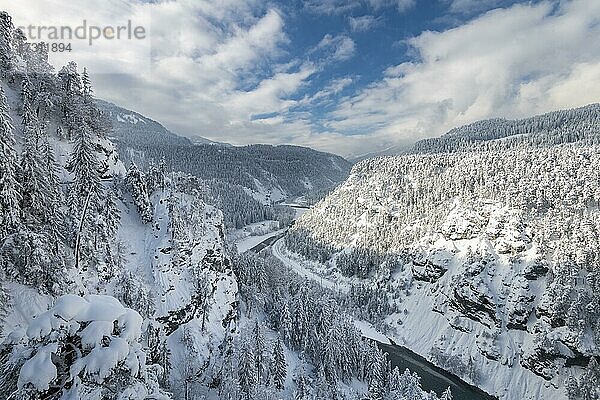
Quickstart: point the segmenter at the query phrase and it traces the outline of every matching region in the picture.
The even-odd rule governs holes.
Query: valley
[[[583,31],[599,29],[590,0],[514,4],[502,3],[379,1],[297,3],[181,1],[123,2],[132,8],[156,13],[150,74],[97,73],[91,68],[123,61],[116,56],[97,64],[102,46],[78,55],[92,65],[66,60],[42,42],[34,48],[16,19],[24,16],[0,10],[0,381],[0,400],[600,400],[600,106],[592,90],[597,65],[580,52],[581,63],[555,73],[548,67],[559,54],[558,50],[513,64],[524,70],[519,82],[504,82],[516,74],[497,73],[472,52],[484,47],[471,39],[454,42],[452,38],[487,25],[495,28],[480,40],[496,41],[498,20],[532,25],[531,19],[511,14],[537,11],[539,21],[578,16],[559,25],[581,24],[564,34],[565,43]],[[344,29],[298,41],[298,35],[322,31],[333,22]],[[448,53],[466,50],[468,61],[446,64]],[[431,18],[416,37],[408,33],[425,13]],[[512,49],[493,56],[493,67],[517,53]],[[353,57],[364,45],[379,56]],[[379,28],[388,32],[379,41],[369,35]],[[594,54],[596,34],[584,40]],[[464,98],[451,97],[456,84]],[[551,88],[552,79],[569,81]],[[592,95],[576,90],[583,83]],[[502,96],[518,96],[502,105]],[[469,88],[470,78],[482,87]],[[469,78],[452,77],[459,70]]]

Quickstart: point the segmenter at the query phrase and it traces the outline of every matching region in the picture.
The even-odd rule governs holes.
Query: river
[[[399,346],[377,342],[378,347],[387,353],[388,359],[393,367],[397,367],[402,371],[408,368],[409,370],[418,374],[421,378],[421,386],[427,391],[433,391],[439,395],[450,386],[452,394],[454,400],[497,400],[497,398],[490,395],[480,389],[465,382],[458,377],[434,365],[422,357],[406,348]]]
[[[488,394],[482,390],[465,382],[457,376],[446,371],[436,366],[424,358],[404,347],[396,345],[377,342],[378,346],[387,353],[389,361],[393,367],[397,367],[402,371],[408,369],[418,374],[421,378],[421,386],[427,391],[433,391],[439,395],[450,386],[452,394],[454,400],[497,400],[497,398]],[[259,252],[271,246],[285,235],[287,232],[282,233],[269,238],[248,250],[255,252]],[[278,258],[283,262],[284,255],[278,254]],[[288,265],[293,260],[288,260]],[[290,268],[295,269],[290,264]]]

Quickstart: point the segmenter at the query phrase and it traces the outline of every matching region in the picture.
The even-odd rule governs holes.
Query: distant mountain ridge
[[[143,167],[150,162],[158,163],[164,159],[170,169],[189,173],[203,180],[218,180],[244,187],[251,196],[265,204],[276,202],[291,196],[313,195],[318,196],[332,188],[348,176],[352,163],[339,156],[299,146],[283,145],[276,146],[266,145],[233,146],[216,142],[200,137],[191,139],[177,135],[159,123],[138,113],[105,101],[97,100],[97,105],[109,119],[113,127],[112,135],[122,159],[127,162],[134,161]]]
[[[463,150],[467,150],[486,142],[500,140],[508,140],[510,145],[520,142],[525,142],[548,145],[562,143],[569,143],[581,140],[597,140],[600,133],[600,103],[595,103],[582,107],[550,112],[526,118],[512,120],[501,118],[497,118],[479,121],[452,129],[440,137],[419,140],[407,153],[441,152]]]
[[[594,103],[581,107],[554,111],[529,117],[517,119],[493,118],[478,121],[454,128],[438,137],[427,138],[419,140],[413,144],[405,144],[395,145],[382,150],[357,156],[351,160],[356,163],[369,158],[419,153],[434,153],[467,150],[483,145],[487,142],[498,140],[508,140],[507,146],[512,146],[516,142],[526,141],[540,143],[553,144],[577,141],[586,137],[597,137],[599,128],[597,122],[600,118],[600,103]],[[579,131],[572,131],[576,126],[580,127]],[[564,131],[568,127],[572,132]]]
[[[177,135],[159,123],[138,113],[102,100],[95,101],[112,126],[111,137],[116,146],[120,159],[128,166],[132,161],[144,171],[160,164],[167,170],[184,172],[197,178],[205,188],[204,200],[217,206],[225,213],[225,223],[228,228],[237,228],[267,219],[288,219],[287,213],[274,205],[289,198],[303,197],[305,201],[315,202],[344,180],[349,174],[352,164],[340,156],[298,146],[284,145],[263,145],[235,146],[216,142],[200,137],[191,139]]]
[[[123,145],[134,143],[145,140],[167,144],[192,145],[192,140],[175,134],[158,122],[144,116],[139,113],[100,99],[95,99],[95,102],[99,109],[102,110],[111,122],[113,126],[112,134],[115,141]],[[208,139],[200,138],[200,141],[210,142]]]

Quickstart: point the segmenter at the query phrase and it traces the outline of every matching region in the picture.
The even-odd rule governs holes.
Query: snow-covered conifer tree
[[[158,384],[146,365],[146,356],[139,342],[142,323],[142,318],[137,312],[123,307],[116,299],[108,296],[86,296],[64,295],[57,300],[54,307],[33,319],[25,331],[17,330],[11,334],[6,344],[11,352],[12,364],[17,366],[18,378],[14,385],[13,398],[76,398],[80,399],[95,398],[109,399],[113,398],[142,399],[152,398],[165,400],[170,397],[159,389]],[[11,376],[2,376],[0,387],[11,384]]]
[[[66,129],[67,139],[72,139],[76,132],[81,129],[81,125],[84,120],[82,100],[82,85],[81,78],[77,70],[77,63],[71,62],[63,67],[58,74],[60,84],[61,96],[61,100],[62,122]]]
[[[272,361],[271,366],[272,366],[272,370],[271,374],[275,388],[281,391],[284,387],[285,381],[287,373],[287,365],[286,361],[282,342],[280,337],[278,336],[273,349]]]
[[[257,373],[255,356],[251,347],[249,344],[244,344],[239,355],[238,370],[238,380],[243,399],[248,400],[253,399],[255,390],[257,383]]]
[[[256,382],[260,384],[265,382],[265,379],[264,379],[268,372],[268,368],[265,356],[266,347],[264,334],[260,323],[258,319],[255,322],[252,334],[253,343],[254,347],[253,352],[255,358]]]
[[[139,169],[135,163],[131,162],[127,174],[127,181],[129,185],[133,199],[141,218],[144,223],[148,223],[152,221],[153,215],[152,207],[147,190],[147,186],[144,174]]]
[[[294,378],[294,383],[295,381],[296,388],[294,392],[294,400],[306,400],[310,399],[310,393],[309,384],[308,384],[304,369],[303,370],[302,366]]]
[[[0,85],[0,241],[8,234],[15,231],[20,222],[20,188],[17,180],[18,168],[18,163],[13,132],[14,130],[11,118],[9,114],[7,100],[3,89]]]
[[[23,143],[20,164],[21,204],[22,219],[27,226],[33,230],[39,230],[39,227],[46,222],[45,218],[48,213],[48,200],[46,197],[46,188],[48,183],[46,179],[47,174],[42,163],[39,143],[41,135],[39,123],[32,108],[31,99],[31,85],[28,79],[24,79],[22,86],[22,91],[21,96],[23,103],[22,119],[23,127]]]
[[[452,400],[453,398],[450,388],[448,387],[442,394],[440,398],[440,400]]]
[[[0,71],[4,77],[12,68],[14,62],[13,55],[12,37],[14,28],[11,16],[7,12],[3,11],[0,14]]]

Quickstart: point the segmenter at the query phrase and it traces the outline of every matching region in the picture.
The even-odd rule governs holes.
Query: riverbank
[[[454,400],[498,400],[497,398],[489,394],[477,387],[467,383],[457,376],[436,366],[419,355],[404,347],[393,344],[387,344],[376,341],[379,348],[386,352],[392,368],[397,367],[402,371],[408,368],[411,372],[416,373],[421,377],[421,385],[425,391],[433,391],[439,395],[450,386],[452,394]]]

